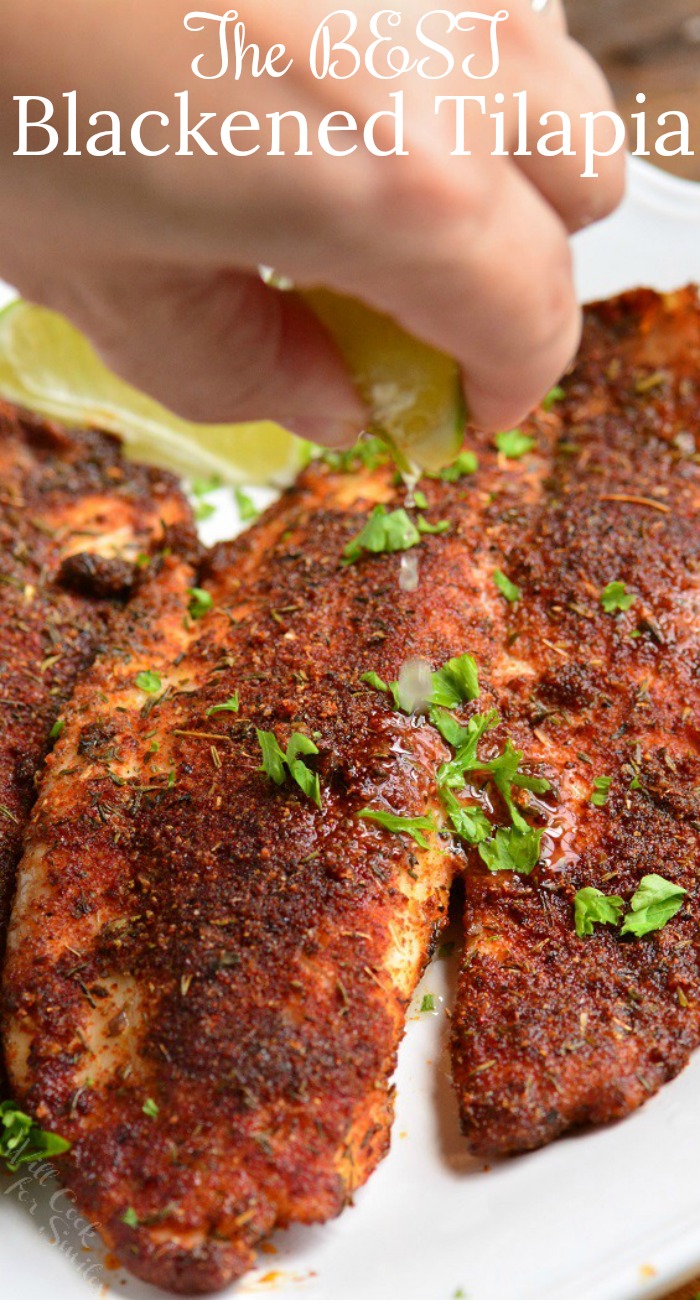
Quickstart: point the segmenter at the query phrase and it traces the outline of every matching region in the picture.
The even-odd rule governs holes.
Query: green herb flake
[[[426,849],[430,847],[429,842],[421,832],[426,831],[435,833],[437,829],[434,819],[428,816],[410,817],[399,816],[385,811],[366,808],[357,813],[359,818],[372,821],[391,833],[404,833],[410,836],[420,848]]]
[[[611,581],[602,591],[600,595],[600,603],[605,613],[624,612],[629,610],[636,600],[636,596],[628,591],[625,583],[621,581]]]
[[[139,1219],[133,1207],[129,1206],[127,1208],[122,1216],[122,1222],[127,1226],[133,1229],[137,1228],[139,1225]]]
[[[533,450],[536,445],[535,439],[518,429],[498,433],[496,437],[495,444],[499,452],[507,459],[513,460],[520,459]]]
[[[566,393],[564,389],[560,386],[554,386],[548,393],[542,401],[541,405],[544,412],[550,412],[556,404],[565,399]]]
[[[484,767],[477,755],[478,744],[485,733],[499,724],[499,713],[492,709],[488,714],[477,714],[470,718],[466,726],[461,729],[461,737],[458,744],[447,738],[445,722],[447,715],[440,716],[438,711],[431,712],[431,721],[437,726],[443,736],[456,750],[454,757],[439,768],[437,776],[438,785],[460,790],[463,786],[465,773]]]
[[[158,1118],[159,1112],[159,1107],[153,1098],[149,1098],[144,1102],[143,1109],[143,1113],[148,1117],[154,1119]]]
[[[593,792],[591,795],[591,803],[597,807],[603,807],[607,804],[609,796],[609,792],[612,785],[612,777],[604,776],[594,778],[593,787]]]
[[[447,532],[451,527],[451,522],[447,520],[442,520],[433,525],[429,523],[423,517],[419,515],[417,521],[418,532],[423,535],[441,535]]]
[[[447,812],[452,828],[457,835],[471,845],[477,845],[484,842],[490,838],[494,828],[479,804],[469,805],[462,804],[447,787],[442,787],[441,792],[441,798]]]
[[[59,717],[54,723],[49,734],[49,740],[54,741],[59,738],[65,728],[66,724],[65,719]]]
[[[537,865],[540,855],[541,840],[543,832],[529,827],[524,832],[514,826],[510,828],[500,828],[492,839],[478,845],[478,851],[485,864],[491,872],[511,871],[528,876]]]
[[[205,716],[209,717],[222,712],[229,712],[238,713],[240,704],[239,693],[238,690],[224,702],[213,706],[207,710]]]
[[[386,464],[391,457],[386,443],[380,437],[363,435],[353,448],[343,452],[325,450],[320,454],[319,459],[335,472],[350,473],[362,468],[372,471],[381,464]]]
[[[260,769],[280,787],[286,779],[286,755],[280,746],[274,733],[256,730],[256,736],[261,749],[263,761]]]
[[[140,569],[147,568],[150,564],[150,556],[147,554],[142,552],[136,555],[135,561],[136,567]]]
[[[374,509],[359,534],[347,544],[344,550],[344,561],[349,564],[359,560],[364,552],[374,554],[404,551],[412,548],[420,543],[421,532],[403,508],[389,513],[384,505],[378,505]]]
[[[651,932],[660,930],[680,911],[688,891],[656,874],[651,874],[643,877],[630,903],[631,911],[625,916],[621,934],[630,933],[640,938]]]
[[[212,517],[216,512],[215,506],[210,503],[203,501],[198,501],[194,508],[194,514],[197,522],[204,522]]]
[[[360,680],[362,683],[366,684],[383,693],[389,693],[389,686],[372,670],[361,675]]]
[[[138,674],[135,681],[137,688],[147,694],[156,694],[160,691],[162,684],[160,676],[158,673],[152,670],[148,670]]]
[[[478,471],[479,463],[476,454],[470,451],[465,451],[460,454],[454,463],[441,471],[440,477],[443,481],[452,483],[457,482],[460,478],[473,475]]]
[[[420,510],[427,510],[429,505],[427,498],[423,492],[417,489],[413,495],[415,506]]]
[[[274,734],[256,729],[256,734],[263,758],[261,770],[278,785],[283,785],[288,772],[302,791],[321,809],[322,804],[319,775],[310,769],[299,755],[316,755],[320,752],[314,742],[301,733],[295,733],[291,736],[285,753],[281,748]]]
[[[234,495],[237,508],[241,522],[250,522],[256,519],[259,515],[260,511],[250,496],[240,488],[234,488]]]
[[[436,1012],[437,1008],[435,995],[431,993],[423,995],[420,1007],[420,1014]]]
[[[522,598],[522,590],[514,583],[499,569],[495,569],[493,575],[494,582],[499,591],[509,603],[516,603]]]
[[[203,589],[198,587],[193,587],[188,590],[188,594],[190,598],[188,612],[191,618],[195,620],[200,620],[213,608],[213,599],[210,593]]]
[[[70,1149],[71,1144],[56,1134],[45,1131],[11,1101],[6,1101],[0,1104],[0,1159],[10,1173],[14,1173],[23,1165],[36,1160],[48,1159],[64,1153]]]
[[[450,660],[432,675],[432,689],[431,704],[449,709],[455,708],[465,702],[472,702],[480,697],[480,689],[477,664],[471,655],[466,654]]]
[[[584,887],[577,892],[574,899],[575,925],[577,935],[581,938],[592,935],[595,924],[605,924],[618,925],[624,910],[624,901],[616,895],[607,896],[601,891],[593,887]]]
[[[192,485],[192,492],[195,497],[205,497],[223,486],[223,482],[219,475],[213,475],[205,479],[204,478],[195,480]]]

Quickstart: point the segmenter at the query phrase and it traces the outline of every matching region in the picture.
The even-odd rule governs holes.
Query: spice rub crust
[[[470,872],[465,906],[466,946],[452,1030],[453,1073],[465,1133],[473,1151],[488,1158],[536,1147],[576,1125],[618,1119],[640,1104],[683,1067],[700,1039],[697,903],[700,832],[700,311],[695,290],[664,296],[638,291],[588,310],[581,354],[557,409],[560,429],[543,498],[506,556],[506,570],[523,594],[509,614],[507,638],[525,667],[498,702],[515,738],[529,736],[558,794],[549,849],[531,877]],[[607,925],[580,939],[575,932],[573,903],[577,890],[591,885],[628,903],[643,876],[656,873],[688,890],[685,908],[665,929],[638,940]],[[606,614],[599,596],[609,583],[622,580],[635,598],[629,609]],[[612,778],[601,807],[590,801],[596,777]]]
[[[24,825],[35,796],[35,777],[46,752],[52,730],[78,678],[107,640],[111,617],[121,608],[138,580],[137,556],[161,546],[165,528],[191,528],[190,510],[173,477],[164,472],[123,462],[117,439],[94,431],[68,431],[0,401],[0,955],[3,949]]]

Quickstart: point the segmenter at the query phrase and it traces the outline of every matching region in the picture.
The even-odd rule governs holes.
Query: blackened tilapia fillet
[[[24,825],[35,796],[35,776],[47,750],[49,735],[80,674],[89,666],[98,648],[106,643],[111,616],[122,607],[137,580],[136,556],[156,549],[165,529],[177,524],[189,529],[192,521],[187,503],[169,474],[123,462],[116,438],[92,431],[68,431],[0,402],[0,949],[2,953]]]
[[[700,983],[697,910],[700,857],[700,312],[695,290],[662,297],[648,292],[633,293],[588,311],[579,365],[566,382],[566,400],[557,407],[561,428],[543,498],[505,558],[505,568],[523,592],[509,619],[508,637],[523,669],[498,700],[511,734],[539,759],[558,790],[551,855],[530,878],[475,872],[469,877],[466,907],[467,944],[452,1032],[453,1073],[466,1135],[473,1150],[488,1157],[536,1147],[575,1125],[613,1120],[634,1109],[681,1069],[700,1040]],[[577,890],[590,885],[629,901],[643,876],[655,873],[687,889],[683,912],[662,930],[638,939],[602,925],[583,940],[574,931],[573,899]],[[612,581],[623,581],[636,600],[627,612],[605,613],[598,597]],[[590,802],[596,777],[613,778],[605,807]]]
[[[152,1282],[181,1291],[214,1290],[249,1268],[258,1242],[277,1225],[320,1221],[338,1212],[386,1151],[391,1117],[391,1078],[407,1005],[442,924],[452,878],[465,877],[468,941],[454,1021],[454,1074],[467,1136],[474,1150],[492,1154],[534,1146],[571,1124],[625,1112],[681,1065],[698,1039],[694,926],[697,757],[697,415],[698,305],[692,292],[670,298],[636,294],[589,312],[581,359],[562,402],[527,422],[534,450],[508,461],[483,434],[469,432],[481,466],[472,478],[424,481],[427,521],[450,520],[450,531],[421,540],[419,591],[402,590],[400,555],[367,556],[345,568],[342,552],[377,501],[400,507],[406,493],[386,466],[343,475],[315,466],[242,540],[217,550],[203,570],[171,557],[128,607],[119,640],[79,685],[47,772],[28,838],[5,975],[6,1047],[16,1093],[35,1115],[75,1144],[64,1164],[66,1182],[127,1267]],[[441,814],[435,771],[451,753],[425,717],[408,717],[360,678],[369,670],[392,682],[408,657],[424,658],[435,668],[468,651],[480,665],[481,698],[459,710],[460,721],[496,706],[502,720],[480,743],[486,761],[510,739],[523,751],[524,772],[553,784],[544,798],[516,795],[532,826],[545,828],[543,860],[531,876],[490,875],[475,851],[441,833],[425,850],[356,816],[365,805],[407,816]],[[600,929],[585,941],[575,936],[572,899],[581,884],[629,896],[643,874],[655,870],[686,885],[688,904],[663,932],[634,942]],[[282,746],[300,731],[317,743],[322,811],[288,779],[279,787],[261,772],[255,729],[274,732]],[[618,578],[638,594],[632,610],[614,617],[601,611],[600,589]],[[207,588],[213,607],[195,622],[186,616],[193,584]],[[608,806],[593,810],[588,798],[596,775],[613,777]],[[518,605],[508,605],[493,579],[498,568],[523,589]],[[492,787],[475,793],[496,823],[507,813]],[[239,691],[240,707],[215,712]]]
[[[470,647],[488,669],[504,604],[490,578],[500,554],[492,494],[499,492],[499,511],[536,493],[541,470],[536,458],[503,474],[485,437],[479,481],[426,483],[426,494],[454,521],[452,534],[426,537],[420,548],[422,584],[417,594],[400,590],[400,555],[378,555],[345,568],[342,551],[377,502],[400,505],[406,495],[390,468],[345,475],[315,467],[240,541],[217,550],[199,575],[174,558],[129,606],[114,653],[101,656],[75,693],[65,730],[54,751],[27,843],[5,977],[5,1003],[12,1022],[5,1044],[16,1093],[35,1115],[75,1143],[64,1167],[66,1181],[126,1266],[153,1283],[191,1293],[223,1286],[253,1263],[255,1245],[276,1226],[322,1221],[338,1213],[387,1149],[392,1111],[391,1080],[407,1007],[442,924],[458,851],[429,832],[427,851],[356,816],[366,806],[412,816],[435,806],[435,770],[448,753],[436,730],[391,709],[383,695],[360,681],[369,669],[392,681],[409,655],[422,655],[436,666]],[[320,774],[322,812],[289,779],[279,788],[262,771],[255,729],[273,731],[282,745],[302,731],[321,751],[306,761]],[[198,622],[188,622],[189,590],[195,581],[209,591],[214,607]],[[141,672],[155,673],[156,695],[138,689]],[[210,712],[240,692],[240,711]]]

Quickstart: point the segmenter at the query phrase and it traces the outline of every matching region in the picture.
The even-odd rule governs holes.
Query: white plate
[[[543,1151],[505,1163],[487,1172],[468,1158],[457,1129],[455,1108],[441,1054],[453,973],[439,960],[428,973],[422,990],[439,994],[439,1014],[410,1017],[397,1075],[398,1102],[391,1154],[340,1220],[320,1228],[277,1234],[274,1255],[261,1256],[263,1265],[232,1291],[237,1297],[272,1296],[278,1300],[449,1300],[462,1294],[472,1300],[653,1300],[700,1271],[700,1057],[642,1110],[616,1126],[565,1139]],[[700,187],[674,180],[641,163],[631,164],[629,197],[618,215],[575,240],[578,290],[584,301],[643,284],[667,290],[700,278]],[[3,1271],[2,1294],[21,1300],[80,1300],[102,1284],[106,1293],[142,1300],[157,1293],[118,1272],[103,1271],[100,1246],[85,1250],[71,1217],[76,1215],[65,1193],[50,1207],[56,1186],[43,1187],[28,1173],[0,1183],[0,1253]],[[235,516],[228,493],[220,493],[218,515],[205,525],[206,541],[232,533]]]

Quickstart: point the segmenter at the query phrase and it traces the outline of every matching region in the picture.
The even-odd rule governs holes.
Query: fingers
[[[182,418],[211,424],[272,419],[304,438],[329,446],[351,446],[365,425],[366,413],[336,349],[313,315],[295,297],[267,286],[255,275],[244,273],[165,272],[140,265],[81,278],[81,290],[54,304],[87,333],[109,366],[126,380],[156,398]]]
[[[487,428],[506,428],[525,416],[560,378],[576,351],[580,332],[580,314],[573,286],[570,251],[564,227],[548,204],[518,171],[500,160],[490,160],[487,175],[481,162],[475,160],[469,174],[473,183],[469,206],[454,204],[437,189],[431,193],[424,173],[420,195],[396,204],[390,221],[382,211],[366,219],[363,244],[356,252],[355,265],[323,269],[326,282],[392,315],[412,332],[455,357],[463,368],[467,400],[474,420]]]
[[[520,69],[520,84],[527,87],[528,141],[526,151],[521,148],[517,106],[506,97],[508,119],[507,137],[514,162],[559,214],[571,233],[610,214],[623,198],[625,182],[625,158],[621,135],[624,128],[613,119],[614,103],[607,82],[595,61],[575,42],[564,37],[554,22],[544,22],[532,13],[518,28],[511,56]],[[581,175],[587,171],[595,171],[597,175]]]

